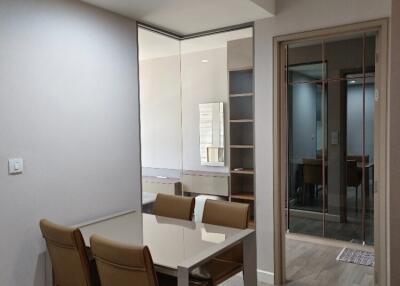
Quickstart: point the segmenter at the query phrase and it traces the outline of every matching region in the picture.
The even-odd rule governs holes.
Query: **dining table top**
[[[84,224],[78,226],[82,233],[86,246],[90,248],[90,237],[95,234],[108,239],[131,245],[147,245],[151,252],[154,263],[159,266],[177,270],[179,266],[192,267],[234,245],[238,243],[255,231],[248,228],[244,230],[182,220],[158,216],[132,211],[128,212],[114,215]]]

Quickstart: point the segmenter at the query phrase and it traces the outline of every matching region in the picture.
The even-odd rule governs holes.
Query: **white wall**
[[[182,64],[182,102],[183,158],[183,170],[193,170],[223,172],[228,172],[227,150],[225,150],[225,167],[219,167],[201,166],[200,161],[199,115],[199,103],[224,102],[225,128],[225,138],[229,138],[227,132],[227,120],[228,108],[227,103],[228,99],[227,66],[227,48],[219,48],[192,53],[182,54],[181,58]],[[207,63],[202,62],[203,59],[208,59]]]
[[[145,169],[143,170],[145,175],[148,168],[159,169],[182,169],[182,128],[181,117],[182,113],[181,108],[181,64],[179,55],[172,56],[143,60],[140,61],[140,95],[141,117],[142,165]],[[179,42],[177,48],[177,53],[179,53]],[[162,172],[158,175],[168,175]],[[178,41],[171,38],[170,41]]]
[[[255,116],[256,152],[257,229],[258,255],[259,268],[270,272],[274,272],[273,215],[273,86],[273,40],[274,36],[346,24],[390,16],[390,0],[338,0],[334,1],[328,0],[278,0],[277,5],[277,15],[273,18],[257,21],[255,25]]]
[[[140,208],[140,165],[138,107],[136,23],[132,21],[87,5],[75,0],[39,0],[35,1],[17,0],[1,0],[0,5],[0,215],[0,286],[44,286],[43,250],[44,246],[38,226],[39,219],[45,217],[63,224],[74,224],[125,209]],[[10,177],[7,172],[7,159],[20,156],[26,161],[24,174]]]

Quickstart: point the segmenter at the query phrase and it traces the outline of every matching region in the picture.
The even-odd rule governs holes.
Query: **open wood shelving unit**
[[[253,68],[251,64],[246,66],[232,67],[228,67],[229,101],[229,122],[230,146],[229,150],[230,154],[230,195],[229,199],[233,201],[246,203],[250,205],[250,227],[255,228],[255,219],[254,207],[255,203],[254,156],[255,147],[254,142],[254,100],[253,77]],[[239,53],[232,52],[232,56],[237,56]],[[228,62],[230,52],[228,43]]]

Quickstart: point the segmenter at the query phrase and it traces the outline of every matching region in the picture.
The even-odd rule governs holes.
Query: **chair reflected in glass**
[[[158,193],[154,204],[153,213],[154,215],[166,217],[191,221],[193,217],[194,210],[195,204],[195,198],[164,194]]]
[[[203,265],[193,270],[190,275],[192,283],[206,283],[213,286],[221,283],[243,271],[243,245],[239,244],[207,262]],[[249,204],[210,200],[207,200],[204,207],[202,222],[208,224],[228,227],[242,229],[248,228],[249,216]]]
[[[309,201],[313,202],[316,198],[318,200],[320,196],[319,193],[322,192],[323,188],[322,159],[303,159],[303,182],[302,197],[302,201],[303,205]],[[306,197],[308,193],[308,199]]]
[[[347,187],[351,187],[355,188],[355,211],[357,212],[359,208],[358,197],[359,190],[362,186],[362,177],[363,179],[362,170],[362,166],[363,162],[367,167],[367,171],[369,170],[369,156],[364,156],[364,161],[362,156],[347,156],[346,165],[347,163],[346,183]],[[369,174],[366,171],[366,177],[365,181],[368,182],[369,178]],[[368,193],[370,185],[366,184],[366,194]]]

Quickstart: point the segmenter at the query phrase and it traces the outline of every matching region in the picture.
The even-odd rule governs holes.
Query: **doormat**
[[[338,261],[355,264],[373,267],[375,262],[375,258],[374,253],[368,251],[356,250],[348,248],[343,248],[341,252],[339,254],[336,259]]]

